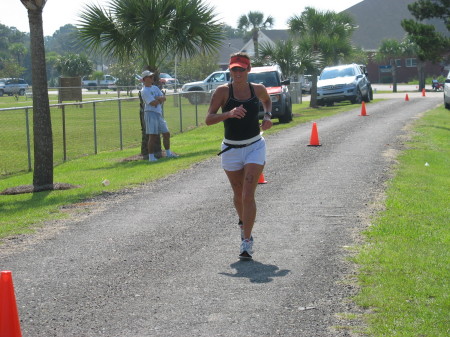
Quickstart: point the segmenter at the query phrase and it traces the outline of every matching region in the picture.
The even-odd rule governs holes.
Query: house
[[[407,7],[410,4],[417,0],[365,0],[343,11],[353,16],[358,27],[352,37],[352,41],[355,46],[360,47],[369,53],[369,60],[367,67],[371,81],[375,83],[379,83],[384,82],[388,83],[392,81],[390,70],[385,62],[378,62],[371,57],[381,44],[383,39],[394,39],[401,41],[405,37],[406,33],[401,26],[401,20],[413,18]],[[414,58],[404,58],[395,60],[397,68],[397,82],[407,82],[418,77],[417,72],[417,60]],[[223,70],[227,67],[230,54],[239,50],[254,55],[253,41],[251,39],[244,44],[239,38],[240,44],[233,40],[234,46],[227,49],[222,48],[221,53],[226,51],[226,54],[222,54],[220,64]],[[259,44],[270,43],[274,43],[280,40],[287,40],[290,33],[286,30],[261,30],[259,33]],[[425,66],[425,73],[427,76],[440,75],[446,75],[449,69],[447,64],[442,63],[438,64],[427,62]],[[425,21],[425,23],[433,24],[438,32],[440,32],[446,36],[450,36],[443,20],[434,19]]]
[[[355,20],[358,27],[352,36],[352,41],[355,46],[360,47],[369,53],[369,60],[367,67],[371,81],[381,83],[387,83],[392,82],[391,72],[387,62],[381,63],[370,57],[378,48],[384,39],[395,39],[399,41],[403,40],[406,34],[400,23],[404,19],[414,19],[407,6],[418,0],[365,0],[343,11],[351,15]],[[397,68],[397,82],[407,82],[418,77],[417,70],[417,59],[413,58],[400,58],[395,61]],[[424,69],[426,76],[441,75],[447,75],[448,69],[444,63],[439,64],[427,62]],[[437,19],[425,20],[424,23],[433,25],[437,31],[441,33],[445,36],[449,36],[449,32],[446,28],[444,21]]]

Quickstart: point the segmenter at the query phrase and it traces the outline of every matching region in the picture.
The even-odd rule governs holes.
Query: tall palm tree
[[[26,54],[27,53],[27,49],[23,43],[14,43],[10,45],[9,50],[13,55],[17,57],[17,62],[20,66],[21,65],[23,58]]]
[[[271,28],[274,23],[274,19],[269,15],[264,21],[264,17],[263,13],[250,11],[247,15],[243,15],[239,17],[238,22],[238,29],[245,30],[249,30],[251,33],[254,46],[255,56],[258,60],[259,56],[259,31],[264,28]]]
[[[79,32],[81,42],[96,51],[115,57],[121,62],[136,58],[142,59],[146,69],[158,74],[158,67],[168,56],[188,57],[200,53],[208,54],[217,50],[221,45],[223,32],[221,24],[216,20],[212,9],[199,0],[111,0],[109,4],[110,8],[105,10],[95,4],[87,5],[80,18]],[[147,155],[146,136],[143,127],[141,151],[143,155]],[[141,110],[141,122],[143,118]]]
[[[283,73],[287,77],[291,77],[305,72],[310,74],[313,69],[320,68],[322,62],[320,56],[311,52],[309,46],[304,47],[304,46],[298,43],[294,39],[290,38],[285,41],[277,41],[275,45],[267,44],[262,44],[260,52],[260,56],[264,61],[264,63],[275,64],[279,65]]]
[[[46,69],[42,14],[44,8],[47,0],[21,0],[22,4],[26,7],[28,14],[30,30],[30,43],[32,67],[33,93],[33,126],[34,148],[34,163],[33,180],[34,190],[48,190],[53,189],[53,144],[52,131],[48,92]]]
[[[281,40],[272,45],[268,43],[263,43],[261,46],[260,55],[262,59],[271,64],[275,64],[279,65],[282,72],[286,77],[290,77],[299,74],[302,70],[302,60],[299,51],[298,47],[292,39],[285,41]]]
[[[356,28],[353,18],[345,13],[338,13],[331,11],[322,12],[307,6],[300,16],[295,15],[289,19],[288,24],[290,30],[292,34],[297,36],[300,48],[305,51],[308,50],[319,59],[322,61],[315,64],[332,65],[336,64],[347,56],[352,53],[352,48],[350,40],[351,35]],[[311,70],[312,80],[311,98],[310,107],[317,107],[317,77],[320,73],[322,67],[313,67]]]
[[[377,61],[387,61],[391,68],[392,79],[393,85],[393,92],[397,92],[397,65],[395,60],[403,56],[404,52],[403,47],[401,43],[394,39],[386,39],[382,41],[382,42],[377,52]]]
[[[125,61],[136,56],[140,57],[148,70],[157,71],[160,64],[169,56],[192,56],[200,52],[209,53],[215,51],[220,47],[222,39],[222,27],[215,18],[213,10],[199,0],[111,0],[109,4],[110,8],[105,10],[95,4],[87,5],[85,10],[80,17],[79,34],[82,42],[94,51],[98,51],[116,58],[120,61]]]

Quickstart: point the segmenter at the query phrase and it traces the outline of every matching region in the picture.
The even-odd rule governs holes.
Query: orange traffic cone
[[[318,135],[317,126],[316,122],[313,122],[311,135],[310,140],[310,144],[307,146],[321,146]]]
[[[406,94],[405,99],[405,101],[409,101],[409,97],[408,94]]]
[[[13,285],[12,279],[12,275],[11,271],[1,271],[0,282],[0,336],[17,337],[22,337],[20,326]]]
[[[361,112],[360,116],[367,116],[366,108],[365,106],[365,102],[363,101],[362,100]]]
[[[264,177],[263,173],[261,173],[258,181],[258,184],[266,184],[267,182]]]
[[[426,91],[424,87],[422,90],[422,97],[425,97],[426,95]]]

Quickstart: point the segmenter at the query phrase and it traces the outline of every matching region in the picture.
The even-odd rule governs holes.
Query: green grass
[[[400,156],[395,178],[389,182],[385,204],[385,210],[374,219],[373,224],[365,233],[367,243],[361,247],[355,261],[360,266],[359,279],[362,288],[356,299],[358,305],[372,309],[373,313],[368,315],[368,332],[370,336],[403,336],[407,337],[422,336],[450,336],[450,330],[450,198],[450,136],[450,122],[447,111],[442,107],[429,112],[420,120],[416,122],[414,139],[408,143],[408,149]]]
[[[59,164],[67,160],[106,151],[138,146],[141,141],[141,129],[139,117],[139,102],[136,97],[132,100],[120,101],[120,111],[118,101],[95,102],[95,119],[92,100],[114,98],[110,95],[88,95],[82,105],[67,105],[64,110],[59,107],[51,107],[52,124],[54,151],[54,163]],[[28,171],[26,116],[23,109],[0,112],[0,176]],[[184,98],[181,99],[182,117],[180,121],[180,109],[178,103],[178,96],[168,96],[168,100],[165,106],[165,117],[172,134],[183,132],[198,125],[199,120],[203,120],[207,106],[202,104],[197,109]],[[29,106],[33,103],[20,96],[19,101],[15,101],[14,97],[1,97],[0,102],[0,108],[19,107]],[[30,146],[31,152],[33,152],[33,116],[32,109],[28,110]],[[50,95],[51,104],[57,104],[56,95]],[[63,126],[63,117],[65,121],[65,130]],[[94,132],[94,119],[96,127]],[[66,142],[64,146],[64,134]]]

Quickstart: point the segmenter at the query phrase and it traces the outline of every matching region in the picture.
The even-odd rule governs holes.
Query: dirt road
[[[188,170],[141,188],[99,198],[89,202],[92,214],[78,221],[56,224],[53,232],[31,242],[16,242],[15,252],[2,253],[1,270],[12,270],[24,337],[72,337],[221,336],[300,336],[304,337],[351,336],[346,326],[352,322],[338,320],[338,313],[357,311],[348,299],[355,291],[351,283],[352,265],[346,261],[348,251],[346,247],[354,245],[359,232],[367,226],[367,219],[382,191],[395,155],[402,146],[407,125],[422,113],[442,103],[441,97],[414,97],[408,102],[398,98],[366,105],[368,116],[360,117],[360,106],[346,113],[316,121],[322,147],[308,147],[312,124],[300,125],[266,138],[268,146],[268,162],[264,172],[267,184],[259,186],[257,192],[258,214],[254,231],[255,253],[253,262],[238,262],[240,238],[228,183],[217,158],[205,161]],[[149,165],[148,170],[156,169],[158,165]]]

